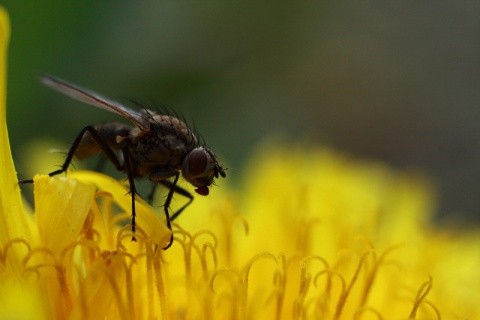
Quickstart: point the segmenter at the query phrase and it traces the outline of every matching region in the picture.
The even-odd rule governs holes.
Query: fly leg
[[[166,216],[166,220],[167,226],[170,230],[172,230],[171,226],[171,222],[189,205],[190,205],[193,200],[193,196],[186,190],[178,186],[177,184],[179,176],[179,173],[176,173],[173,182],[167,180],[163,180],[157,181],[167,187],[169,190],[164,206],[164,211]],[[174,193],[177,193],[186,197],[190,200],[179,209],[170,217],[169,211],[169,207],[171,202],[173,198]],[[171,246],[173,242],[173,232],[170,238],[170,242],[162,250],[167,250]]]
[[[192,194],[185,189],[175,184],[174,186],[170,181],[166,180],[161,181],[161,183],[165,186],[171,190],[173,188],[175,193],[177,193],[186,197],[190,200],[179,209],[170,217],[170,221],[172,221],[182,213],[184,209],[190,205],[193,201],[194,198]]]
[[[161,180],[157,182],[159,183],[166,187],[170,190],[170,189],[174,188],[174,192],[179,194],[189,199],[188,202],[179,209],[170,217],[170,221],[173,221],[184,209],[190,205],[194,198],[193,196],[190,192],[183,188],[177,185],[174,186],[172,182],[168,180]],[[149,204],[152,205],[154,198],[158,186],[159,185],[155,183],[152,187],[151,192],[147,195],[146,199]]]
[[[135,233],[136,229],[136,221],[135,198],[136,194],[137,196],[136,188],[134,180],[133,169],[130,157],[129,156],[128,150],[128,146],[122,149],[122,154],[123,152],[125,170],[127,174],[130,189],[129,193],[131,194],[131,203],[132,207],[131,214],[132,219],[131,221],[132,241],[136,241]]]
[[[136,224],[135,219],[136,215],[135,208],[135,201],[136,189],[134,181],[133,168],[129,156],[127,147],[123,147],[122,151],[125,164],[123,166],[112,149],[105,140],[95,128],[91,126],[87,126],[82,129],[73,142],[67,154],[65,161],[61,167],[61,168],[48,174],[50,177],[66,172],[72,161],[74,156],[82,141],[86,132],[88,132],[93,140],[95,142],[106,157],[119,171],[126,171],[130,186],[130,192],[132,196],[132,233],[135,233],[135,228]],[[26,180],[19,180],[19,184],[29,183],[33,183],[33,179]],[[132,236],[132,241],[136,241],[135,235]]]
[[[66,172],[72,161],[76,151],[80,144],[86,132],[88,132],[100,148],[101,150],[110,161],[119,171],[123,171],[123,167],[115,154],[109,145],[103,139],[95,128],[91,126],[87,126],[82,129],[73,142],[67,154],[65,161],[61,167],[61,168],[48,174],[50,177]],[[29,179],[25,180],[19,180],[19,184],[29,183],[33,183],[33,179]]]

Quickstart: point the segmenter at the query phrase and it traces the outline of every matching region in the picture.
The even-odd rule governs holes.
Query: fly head
[[[197,187],[195,190],[198,194],[206,196],[210,193],[208,187],[214,183],[214,179],[220,176],[224,178],[226,177],[225,171],[218,162],[212,150],[204,146],[200,146],[195,148],[187,154],[182,163],[182,174],[186,181]]]

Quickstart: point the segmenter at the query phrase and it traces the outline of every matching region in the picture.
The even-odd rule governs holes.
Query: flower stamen
[[[5,245],[2,251],[0,248],[0,263],[4,265],[6,264],[8,253],[11,247],[15,244],[23,244],[27,247],[27,251],[29,252],[31,251],[31,247],[30,245],[25,239],[21,238],[13,238],[15,239],[10,239]]]
[[[368,312],[374,314],[379,320],[383,320],[384,319],[380,312],[379,311],[374,309],[375,308],[367,307],[360,307],[354,314],[354,320],[360,319],[360,318],[363,314]]]
[[[413,308],[410,314],[409,318],[412,319],[416,318],[416,315],[419,308],[422,304],[426,304],[430,306],[434,311],[436,314],[438,319],[442,318],[441,317],[439,312],[437,308],[430,302],[426,299],[427,296],[432,288],[433,282],[432,277],[429,277],[429,280],[423,283],[420,287],[415,298]]]
[[[347,300],[349,293],[350,293],[353,286],[358,278],[361,269],[367,256],[368,256],[369,252],[365,252],[362,256],[360,260],[352,278],[345,291],[342,293],[338,302],[334,319],[339,319]]]

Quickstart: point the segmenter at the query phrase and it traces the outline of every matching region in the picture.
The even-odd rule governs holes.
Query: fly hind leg
[[[50,177],[66,172],[72,161],[74,156],[78,149],[81,144],[82,140],[87,132],[89,133],[91,137],[95,142],[103,153],[118,170],[123,171],[123,167],[112,149],[109,145],[96,129],[92,126],[87,126],[82,129],[73,142],[68,152],[65,160],[63,164],[60,169],[53,171],[48,174]],[[19,180],[19,184],[33,183],[33,179],[27,179],[25,180]]]

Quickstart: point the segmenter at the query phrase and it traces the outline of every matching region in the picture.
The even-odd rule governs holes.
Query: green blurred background
[[[242,164],[264,138],[273,136],[287,144],[310,142],[330,146],[357,156],[381,160],[401,169],[414,168],[427,172],[440,185],[440,222],[453,215],[468,222],[480,220],[480,145],[480,2],[369,1],[361,2],[318,1],[314,3],[241,1],[237,2],[203,1],[25,1],[1,1],[11,15],[12,35],[9,53],[8,92],[8,123],[13,152],[20,178],[31,158],[23,156],[22,149],[35,138],[55,138],[63,149],[85,125],[120,119],[114,115],[92,107],[86,107],[39,85],[37,74],[41,71],[55,75],[121,101],[123,96],[152,99],[175,109],[194,121],[196,127],[230,169],[227,177],[233,181],[243,174]]]

